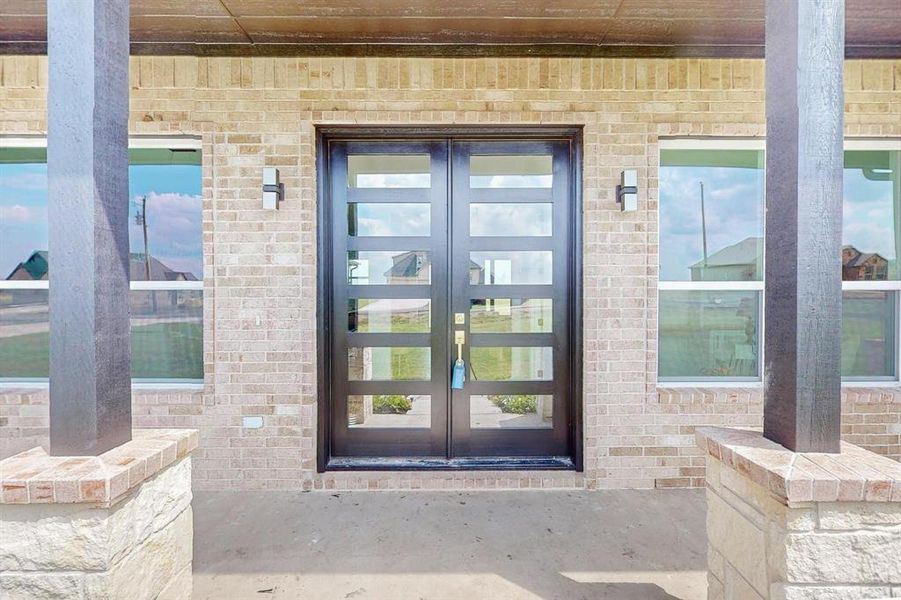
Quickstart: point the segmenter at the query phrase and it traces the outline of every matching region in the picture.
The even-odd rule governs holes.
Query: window
[[[661,141],[659,185],[660,203],[659,251],[660,255],[658,377],[661,382],[728,382],[761,380],[763,316],[764,141]],[[901,143],[893,140],[877,142],[847,141],[845,151],[842,268],[843,290],[842,375],[845,381],[897,381],[901,368],[899,308],[901,304],[901,182]]]
[[[202,262],[201,173],[199,144],[193,140],[134,140],[129,152],[129,197],[130,292],[132,376],[136,382],[197,381],[203,378],[202,339],[203,267]],[[48,271],[52,268],[52,256],[48,253],[46,141],[27,139],[19,140],[0,140],[0,380],[42,380],[49,375]]]
[[[899,308],[901,301],[901,270],[898,265],[901,253],[901,143],[896,141],[893,149],[861,144],[847,145],[844,157],[842,261],[843,296],[842,351],[842,377],[849,381],[897,379],[901,370],[899,362]]]
[[[662,381],[684,380],[703,381],[754,381],[760,379],[760,331],[763,284],[764,156],[762,149],[662,149],[659,179],[660,203],[660,251],[658,375]]]

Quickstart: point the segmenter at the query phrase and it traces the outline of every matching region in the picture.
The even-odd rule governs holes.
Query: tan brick
[[[707,424],[758,426],[762,424],[762,395],[758,389],[656,389],[658,137],[695,135],[764,136],[763,60],[502,58],[136,57],[131,60],[131,132],[143,135],[196,134],[203,142],[205,289],[204,356],[206,379],[203,390],[136,390],[134,418],[137,426],[200,428],[202,445],[195,453],[195,485],[200,488],[303,489],[502,487],[613,487],[696,486],[702,483],[700,464],[688,464],[693,428]],[[583,400],[585,473],[414,474],[316,474],[317,377],[316,320],[316,177],[314,125],[329,124],[521,124],[560,123],[584,125],[584,396]],[[901,61],[846,61],[847,132],[858,136],[901,136]],[[7,136],[45,133],[46,57],[0,57],[0,132]],[[901,389],[844,389],[845,436],[897,459],[901,457]],[[7,455],[47,441],[47,391],[0,390],[0,454]],[[613,189],[625,165],[641,170],[641,210],[623,215],[613,201]],[[277,214],[259,208],[260,168],[265,164],[279,166],[287,197]],[[240,426],[242,414],[266,415],[264,434],[252,435]]]

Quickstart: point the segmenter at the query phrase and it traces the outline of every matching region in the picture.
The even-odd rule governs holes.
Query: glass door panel
[[[470,300],[470,331],[474,333],[551,333],[553,303],[552,299],[479,298]]]
[[[450,146],[453,164],[452,211],[451,311],[455,314],[453,331],[464,331],[463,357],[467,365],[467,379],[462,389],[452,389],[451,452],[456,457],[530,457],[569,456],[570,449],[568,334],[569,330],[570,248],[570,142],[566,141],[456,141]],[[466,315],[462,324],[457,317]]]
[[[333,141],[329,143],[330,206],[332,250],[331,305],[333,329],[330,354],[332,406],[331,425],[332,456],[344,457],[447,457],[447,399],[448,357],[446,347],[447,311],[447,145],[445,141]]]
[[[551,429],[553,425],[553,396],[540,394],[491,394],[487,395],[473,395],[469,396],[470,404],[470,429],[491,429],[495,428],[516,429]]]

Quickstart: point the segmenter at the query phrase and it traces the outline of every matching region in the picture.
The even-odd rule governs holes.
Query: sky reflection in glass
[[[735,151],[663,150],[661,154],[660,181],[660,279],[666,281],[742,281],[762,279],[762,241],[764,233],[764,184],[763,151]],[[704,209],[702,214],[701,189],[703,183]],[[704,243],[706,233],[706,264]]]
[[[842,242],[845,247],[850,246],[853,251],[849,257],[846,247],[843,276],[844,280],[899,280],[900,276],[897,258],[901,244],[901,186],[899,182],[899,170],[901,166],[901,151],[847,151],[845,155],[845,165],[843,183],[843,229]]]
[[[129,168],[129,228],[130,250],[142,258],[144,253],[143,225],[138,217],[146,207],[146,216],[149,254],[167,268],[153,266],[151,279],[173,278],[202,279],[202,205],[199,151],[190,151],[196,154],[196,164],[132,164]],[[0,277],[7,278],[34,253],[48,250],[47,197],[47,169],[44,149],[37,154],[34,149],[5,149],[0,159]],[[143,151],[161,154],[159,150],[131,150],[133,163]],[[184,156],[177,160],[185,163]]]

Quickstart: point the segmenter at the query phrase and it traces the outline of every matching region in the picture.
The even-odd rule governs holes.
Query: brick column
[[[901,464],[844,442],[839,454],[795,453],[764,438],[760,432],[721,428],[700,428],[697,433],[698,444],[707,454],[708,600],[839,600],[901,597]]]
[[[191,474],[190,453],[197,447],[198,433],[194,430],[135,430],[134,439],[97,457],[52,457],[39,447],[0,461],[0,598],[7,600],[48,600],[98,598],[141,600],[190,600],[192,589],[192,550],[193,546]]]

